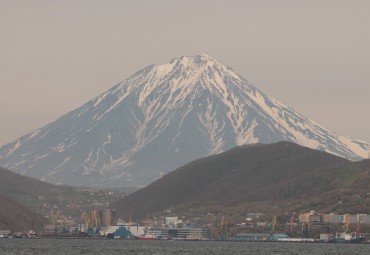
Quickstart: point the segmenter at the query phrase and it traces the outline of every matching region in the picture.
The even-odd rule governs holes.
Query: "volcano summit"
[[[369,143],[354,140],[338,135],[308,119],[274,99],[266,96],[245,79],[207,54],[177,58],[166,64],[148,66],[77,109],[70,112],[55,121],[0,148],[0,165],[13,171],[54,183],[82,186],[108,187],[146,185],[170,171],[186,163],[205,156],[222,152],[238,145],[254,143],[272,143],[280,141],[290,141],[310,148],[322,150],[353,160],[365,158],[370,147]]]

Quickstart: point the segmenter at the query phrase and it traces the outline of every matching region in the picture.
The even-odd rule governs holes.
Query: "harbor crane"
[[[347,233],[348,233],[349,229],[350,219],[350,215],[348,215],[346,221],[346,222],[343,228],[344,228],[344,232]]]
[[[99,219],[98,218],[96,210],[93,210],[92,213],[91,222],[92,220],[92,228],[96,227],[95,228],[95,233],[93,234],[98,234],[100,231],[100,224],[101,224]]]
[[[355,226],[355,232],[357,236],[359,233],[360,225],[360,221],[361,221],[359,217],[357,223]]]
[[[61,214],[61,210],[58,210],[57,213],[54,218],[54,229],[55,233],[58,233],[58,228],[57,223],[58,217],[61,224],[62,230],[62,234],[66,234],[68,231],[68,229],[66,225],[65,226],[65,221],[63,219]]]
[[[130,213],[128,227],[127,225],[127,230],[130,231],[130,229],[132,222],[132,213]]]
[[[228,219],[227,217],[225,221],[225,217],[223,216],[220,223],[219,234],[220,240],[225,240],[229,239],[227,237],[228,226],[229,218]]]
[[[292,232],[292,230],[293,222],[294,218],[292,214],[290,221],[290,223],[288,229],[286,233],[287,235],[291,236]]]
[[[270,238],[272,241],[275,237],[274,236],[275,227],[276,223],[276,215],[274,215],[270,226]]]
[[[310,227],[312,223],[312,217],[313,216],[309,215],[308,219],[305,225],[305,230],[303,230],[303,233],[306,239],[307,238],[308,240],[309,236],[309,233]],[[303,224],[302,227],[303,229]]]
[[[83,221],[84,219],[87,230],[87,232],[90,236],[92,233],[92,222],[88,216],[86,212],[87,211],[84,211],[81,216],[81,221]]]

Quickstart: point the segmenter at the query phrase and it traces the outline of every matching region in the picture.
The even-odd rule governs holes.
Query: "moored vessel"
[[[136,241],[137,240],[158,240],[158,238],[146,232],[144,235],[140,236],[136,236],[134,237]]]

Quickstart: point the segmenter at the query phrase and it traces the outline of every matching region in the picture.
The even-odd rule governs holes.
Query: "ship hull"
[[[135,236],[135,240],[158,240],[158,238],[154,237],[147,237],[141,236],[143,237],[139,236]]]

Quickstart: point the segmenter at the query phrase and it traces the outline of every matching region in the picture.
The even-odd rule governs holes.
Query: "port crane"
[[[344,228],[344,233],[348,233],[349,229],[350,219],[350,215],[348,215],[346,221],[346,222],[343,228]]]
[[[92,222],[88,216],[86,212],[87,211],[84,211],[81,216],[81,221],[83,221],[84,219],[87,230],[87,232],[90,236],[92,233]]]
[[[132,221],[132,213],[130,213],[128,227],[127,225],[127,230],[130,231],[130,229]]]
[[[55,233],[58,233],[58,229],[57,222],[59,216],[59,221],[61,222],[62,230],[62,234],[66,234],[68,231],[68,229],[66,225],[65,226],[65,221],[63,219],[61,214],[61,210],[58,210],[57,213],[54,218],[54,229]]]
[[[92,210],[91,214],[91,218],[90,219],[86,211],[83,212],[81,216],[81,221],[84,221],[87,229],[87,233],[90,235],[95,235],[99,233],[100,231],[101,222],[100,221],[97,214],[96,210]]]
[[[313,216],[309,215],[308,219],[305,225],[305,229],[303,231],[304,237],[308,239],[309,237],[309,232],[312,221],[312,217]],[[303,224],[302,227],[303,229]]]
[[[54,222],[54,233],[57,234],[58,232],[57,225],[57,221],[58,217],[60,214],[60,210],[58,210],[55,216],[53,214]]]
[[[274,236],[275,227],[276,223],[276,215],[274,215],[270,226],[270,238],[272,241],[275,237]]]
[[[293,222],[294,218],[292,214],[290,221],[290,223],[288,229],[286,233],[287,235],[291,236],[292,232],[292,230]]]
[[[229,219],[227,217],[225,221],[225,217],[223,216],[220,223],[219,234],[220,240],[227,240],[228,223]]]
[[[100,224],[101,224],[99,219],[98,218],[96,210],[93,210],[92,213],[91,222],[92,220],[92,228],[96,227],[95,228],[95,230],[94,234],[98,234],[100,231]]]
[[[148,228],[148,221],[149,223],[148,213],[146,218],[145,225],[145,232],[147,232]]]
[[[56,233],[57,231],[57,219],[60,213],[60,210],[58,210],[56,214],[57,215],[53,215],[53,213],[52,213],[54,224],[54,229]]]
[[[357,236],[359,234],[360,224],[360,218],[358,218],[357,224],[355,226],[355,232]]]
[[[222,239],[222,234],[221,234],[223,230],[224,216],[222,216],[220,224],[219,233],[220,238]]]

